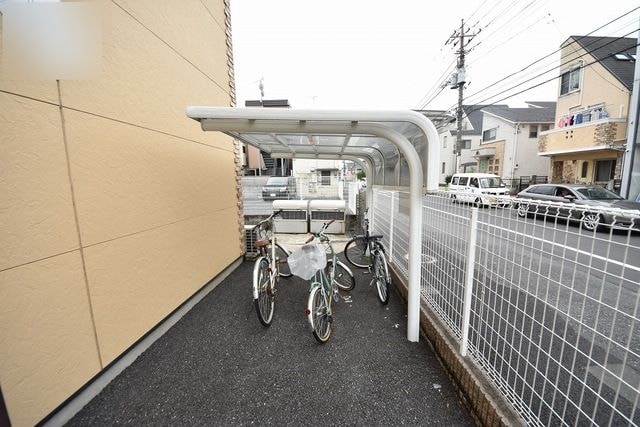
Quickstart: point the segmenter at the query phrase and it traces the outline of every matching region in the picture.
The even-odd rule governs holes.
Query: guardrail
[[[529,212],[518,211],[519,200],[507,198],[508,206],[482,209],[453,201],[447,192],[436,192],[423,198],[422,265],[421,290],[423,301],[436,314],[437,320],[460,345],[460,353],[482,370],[522,419],[529,425],[640,425],[638,406],[640,395],[640,234],[636,231],[640,222],[640,211],[602,210],[602,214],[633,219],[630,223],[617,223],[600,231],[587,231],[581,222],[562,219],[564,204],[528,202]],[[404,209],[404,192],[375,190],[374,194],[373,231],[384,235],[389,257],[398,271],[407,275],[408,216]],[[571,206],[572,211],[578,220],[585,207]]]

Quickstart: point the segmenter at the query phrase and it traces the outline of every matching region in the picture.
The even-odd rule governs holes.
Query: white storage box
[[[282,210],[281,214],[274,218],[274,225],[276,233],[308,233],[308,200],[277,200],[273,202],[273,212],[283,209]]]
[[[311,200],[309,203],[310,227],[310,232],[315,232],[319,231],[323,224],[331,220],[335,220],[328,228],[326,232],[333,234],[344,234],[345,230],[345,214],[346,204],[344,200]]]

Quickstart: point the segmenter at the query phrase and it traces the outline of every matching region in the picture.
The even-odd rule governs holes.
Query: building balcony
[[[538,154],[544,156],[549,156],[568,153],[607,150],[622,144],[626,141],[627,122],[626,118],[604,118],[599,120],[564,126],[540,133]]]

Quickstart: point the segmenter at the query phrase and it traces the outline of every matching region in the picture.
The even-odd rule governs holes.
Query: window
[[[471,140],[466,139],[465,141],[464,138],[461,142],[461,149],[470,149],[471,147]]]
[[[457,176],[453,178],[451,184],[456,185],[460,184],[459,183],[459,176],[458,178]]]
[[[548,124],[541,124],[540,127],[540,132],[544,132],[549,130],[550,129],[550,125]]]
[[[530,124],[529,127],[529,138],[537,138],[538,136],[538,125],[536,124]]]
[[[499,172],[499,166],[496,164],[494,168],[494,173],[498,174]]]
[[[466,186],[468,183],[468,177],[460,177],[459,184],[460,185]]]
[[[447,138],[446,134],[443,138],[442,147],[443,148],[447,148]]]
[[[446,163],[444,162],[442,162],[442,166],[441,173],[443,174],[445,173]]]
[[[573,68],[566,72],[561,75],[560,90],[560,95],[562,95],[575,91],[579,89],[580,79],[580,75],[581,65]]]
[[[329,170],[322,170],[321,173],[321,184],[324,185],[330,185],[331,183],[331,171]]]
[[[581,178],[587,178],[589,162],[588,161],[584,161],[582,162],[581,173]]]
[[[483,142],[486,141],[488,141],[496,139],[497,131],[496,133],[497,129],[495,128],[491,129],[490,129],[483,132]]]
[[[555,188],[554,186],[546,185],[543,185],[539,186],[533,187],[527,190],[527,192],[538,194],[549,195],[554,195],[555,193]]]
[[[596,174],[595,181],[600,182],[608,181],[614,178],[616,161],[614,158],[610,160],[600,160],[596,161]]]

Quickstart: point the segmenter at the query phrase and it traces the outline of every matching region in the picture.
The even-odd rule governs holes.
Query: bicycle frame
[[[279,278],[279,266],[276,260],[276,237],[273,228],[273,223],[270,228],[265,230],[265,239],[269,241],[269,246],[263,246],[259,248],[260,256],[256,261],[257,265],[263,257],[269,261],[269,282],[272,289],[274,288]],[[255,229],[257,229],[272,221],[274,214],[265,220],[256,225]],[[258,298],[258,289],[254,287],[253,294],[254,299]],[[260,231],[256,232],[260,234]]]

